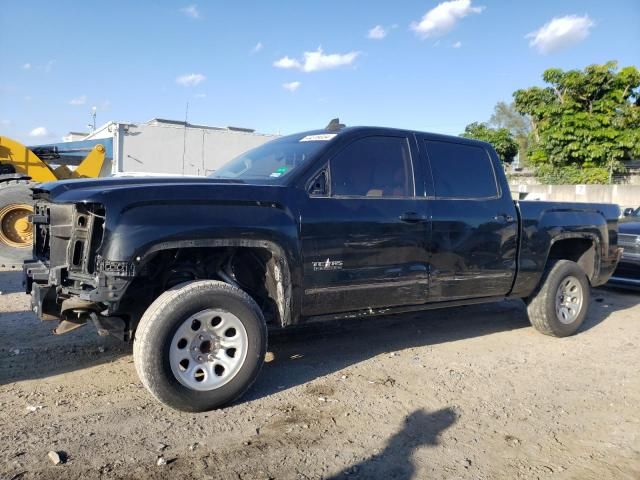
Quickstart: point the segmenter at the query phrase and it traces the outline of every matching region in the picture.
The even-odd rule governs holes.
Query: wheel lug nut
[[[201,362],[203,361],[203,357],[202,356],[198,356],[198,361]]]
[[[200,335],[199,338],[200,340],[204,340],[204,336],[202,335]]]

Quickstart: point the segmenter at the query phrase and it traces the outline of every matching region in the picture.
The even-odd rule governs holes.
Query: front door
[[[304,267],[304,289],[303,316],[318,315],[329,313],[373,309],[380,307],[424,304],[428,296],[428,256],[426,246],[429,230],[427,203],[416,196],[416,185],[422,185],[421,177],[414,168],[413,158],[418,158],[413,137],[400,136],[369,136],[355,140],[332,157],[319,175],[322,183],[326,181],[326,191],[311,192],[301,211],[301,232]],[[424,191],[418,187],[419,195]]]

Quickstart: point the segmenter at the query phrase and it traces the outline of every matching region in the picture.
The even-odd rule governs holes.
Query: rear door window
[[[370,197],[414,197],[414,184],[410,150],[407,138],[390,136],[373,136],[357,140],[350,144],[331,159],[330,164],[332,195],[337,196]]]
[[[426,140],[425,144],[432,172],[436,198],[459,198],[466,199],[493,198],[498,196],[497,182],[492,162],[488,152],[480,146],[439,141]]]

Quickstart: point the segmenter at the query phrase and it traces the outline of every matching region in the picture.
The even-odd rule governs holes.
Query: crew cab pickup
[[[499,157],[489,144],[469,139],[395,129],[367,127],[334,128],[284,136],[243,154],[206,178],[138,178],[61,181],[34,188],[34,259],[24,265],[26,291],[31,294],[34,311],[43,319],[58,319],[57,334],[91,323],[101,335],[111,334],[134,343],[134,362],[142,382],[157,399],[179,410],[200,411],[221,407],[239,397],[255,381],[265,356],[268,331],[319,320],[397,313],[519,298],[525,300],[532,325],[542,333],[560,337],[575,333],[586,316],[591,288],[607,282],[621,254],[617,244],[618,205],[513,201]]]

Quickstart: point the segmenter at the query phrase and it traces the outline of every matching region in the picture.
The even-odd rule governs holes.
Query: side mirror
[[[623,216],[627,217],[631,215],[633,213],[633,209],[631,208],[625,208],[623,212]]]
[[[313,181],[310,187],[309,192],[310,195],[315,195],[319,196],[326,195],[328,190],[327,187],[327,172],[323,171],[317,175]]]

